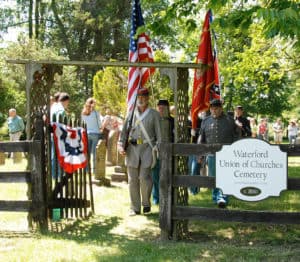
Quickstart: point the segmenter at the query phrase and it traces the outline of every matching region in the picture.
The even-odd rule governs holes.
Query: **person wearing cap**
[[[235,121],[236,125],[240,128],[242,138],[243,137],[251,137],[252,135],[251,131],[250,122],[243,114],[244,114],[244,110],[242,106],[241,105],[237,105],[235,109]]]
[[[123,145],[126,143],[128,126],[132,115],[128,116],[125,121],[121,132],[118,144],[118,150],[121,155],[125,155],[125,162],[127,167],[130,201],[130,211],[129,215],[133,216],[141,213],[141,207],[143,207],[143,213],[149,213],[151,210],[151,200],[150,202],[152,187],[151,167],[152,169],[155,165],[157,150],[157,143],[161,142],[160,116],[157,111],[149,107],[149,92],[147,88],[139,88],[137,92],[137,97],[136,108],[133,112],[132,125],[130,129],[128,141],[128,146],[125,151]]]
[[[174,142],[174,118],[170,115],[169,104],[168,100],[162,99],[160,99],[157,104],[157,111],[159,112],[160,116],[161,137],[161,142],[170,143],[170,142]],[[157,205],[159,202],[159,180],[160,162],[158,158],[156,165],[152,170],[151,173],[153,182],[152,195],[153,204]]]
[[[227,144],[231,144],[238,139],[239,135],[239,131],[232,117],[228,116],[223,112],[222,100],[215,99],[210,102],[210,115],[202,121],[198,143],[215,144],[213,143]],[[221,208],[225,208],[228,202],[228,197],[223,194],[220,188],[215,188],[212,193],[212,197],[214,202]],[[214,177],[216,176],[215,159],[215,155],[207,155],[208,171],[208,175]]]

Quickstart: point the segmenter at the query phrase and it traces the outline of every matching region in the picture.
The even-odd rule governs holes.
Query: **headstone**
[[[117,144],[119,136],[119,132],[114,130],[111,130],[108,137],[107,150],[107,163],[110,165],[115,166],[117,163]]]
[[[96,147],[96,154],[95,173],[95,179],[101,180],[99,179],[104,178],[105,178],[106,172],[106,168],[105,161],[106,151],[105,140],[99,140],[99,141]]]
[[[95,170],[95,174],[94,178],[97,180],[99,180],[101,184],[108,185],[110,184],[109,180],[105,178],[106,174],[106,144],[105,146],[106,141],[104,140],[99,140],[99,141],[96,147],[96,159]]]

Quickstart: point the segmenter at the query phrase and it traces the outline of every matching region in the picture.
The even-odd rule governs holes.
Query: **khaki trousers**
[[[131,167],[127,167],[128,177],[129,188],[130,202],[130,207],[133,211],[138,212],[142,211],[141,210],[141,205],[144,207],[150,207],[151,205],[150,199],[152,190],[152,185],[151,168],[143,168],[141,167],[137,168]]]

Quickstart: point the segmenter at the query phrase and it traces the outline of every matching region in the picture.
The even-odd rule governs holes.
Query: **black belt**
[[[129,139],[129,143],[133,145],[137,145],[137,140],[135,139]]]

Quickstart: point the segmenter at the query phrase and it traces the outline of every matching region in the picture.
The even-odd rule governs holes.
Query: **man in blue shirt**
[[[16,109],[12,108],[10,109],[9,110],[9,116],[7,120],[9,133],[10,139],[10,141],[19,141],[23,131],[25,127],[23,120],[20,116],[17,115]]]

